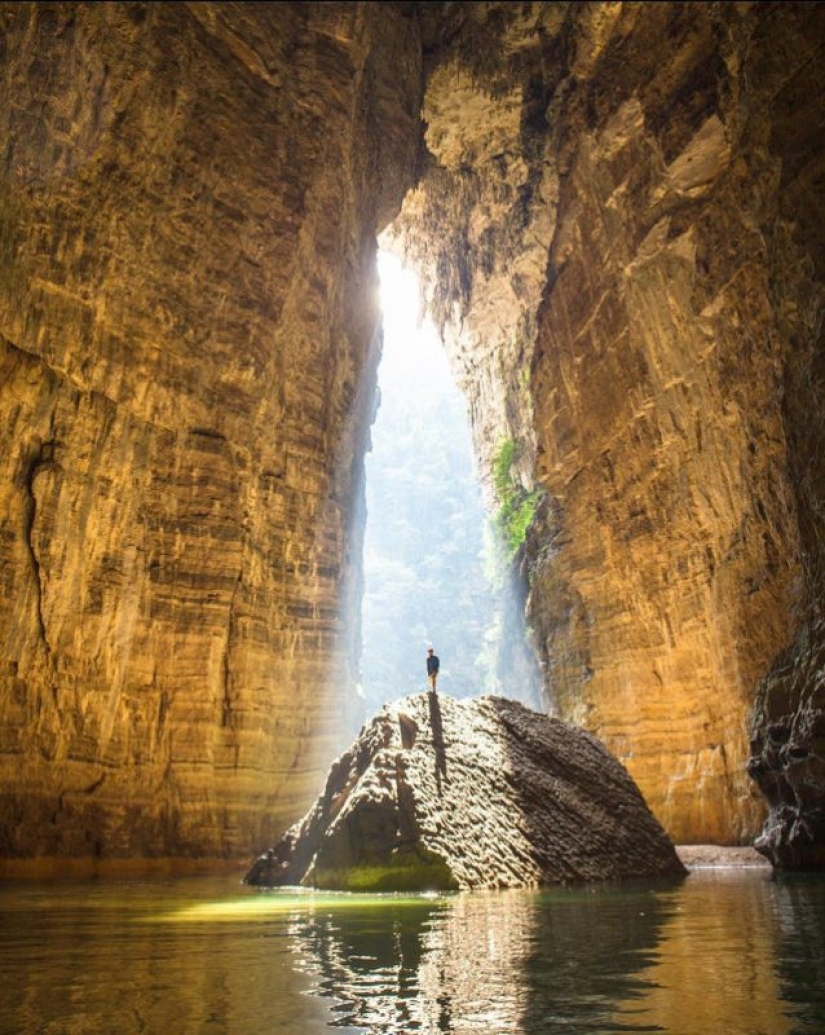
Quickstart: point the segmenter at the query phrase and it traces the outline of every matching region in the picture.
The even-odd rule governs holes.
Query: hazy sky
[[[458,696],[481,692],[486,666],[481,662],[487,631],[493,622],[493,601],[484,576],[484,510],[474,466],[466,400],[454,383],[444,349],[430,320],[419,321],[419,292],[416,274],[405,270],[395,255],[379,254],[384,332],[383,354],[378,373],[380,404],[371,435],[372,447],[366,458],[367,521],[364,544],[363,656],[362,673],[368,708],[425,687],[425,651],[431,641],[441,658],[444,690]]]
[[[429,319],[419,323],[420,300],[417,279],[394,255],[379,253],[379,268],[384,326],[383,356],[378,373],[380,404],[371,434],[372,447],[366,458],[366,493],[367,515],[364,544],[363,649],[361,668],[366,711],[369,716],[383,703],[426,688],[426,647],[431,642],[442,661],[438,690],[459,698],[495,692],[539,707],[538,668],[525,638],[521,603],[512,592],[511,578],[487,578],[498,562],[489,550],[489,522],[477,477],[466,400],[454,382],[442,344]]]
[[[379,376],[382,393],[419,390],[428,385],[453,390],[454,384],[444,349],[432,323],[427,317],[419,324],[419,292],[418,279],[414,272],[403,268],[400,259],[388,252],[379,252],[378,265],[381,282],[381,302],[384,330],[384,348]]]

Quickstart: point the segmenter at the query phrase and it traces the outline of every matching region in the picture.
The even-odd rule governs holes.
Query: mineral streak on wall
[[[558,712],[595,732],[625,763],[674,840],[739,841],[756,833],[765,807],[745,773],[750,717],[756,684],[822,596],[823,405],[821,367],[823,260],[823,115],[825,7],[814,4],[599,3],[458,5],[428,26],[431,58],[424,103],[428,154],[422,178],[396,227],[403,242],[429,272],[431,302],[441,316],[474,418],[477,446],[490,472],[503,440],[521,442],[520,478],[548,493],[542,514],[527,540],[524,564],[530,587],[529,614]]]
[[[397,7],[371,4],[3,3],[0,7],[0,154],[0,651],[0,856],[243,856],[277,836],[319,790],[325,764],[350,733],[345,722],[351,643],[339,603],[357,586],[358,543],[349,537],[375,383],[375,235],[396,212],[410,181],[419,128],[420,48],[415,20]]]

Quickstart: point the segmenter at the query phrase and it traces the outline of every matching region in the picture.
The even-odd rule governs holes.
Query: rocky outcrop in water
[[[460,701],[428,691],[385,707],[363,730],[353,745],[332,767],[323,793],[304,819],[292,827],[274,847],[259,858],[246,877],[247,883],[266,886],[299,885],[352,890],[396,890],[410,888],[498,888],[683,873],[682,863],[624,768],[589,734],[509,700],[492,697]]]

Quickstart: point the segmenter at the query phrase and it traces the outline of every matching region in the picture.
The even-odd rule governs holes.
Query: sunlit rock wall
[[[356,590],[358,542],[350,531],[374,381],[374,235],[395,212],[410,181],[419,130],[420,48],[415,20],[394,4],[0,3],[2,74],[0,97],[0,595],[0,856],[244,855],[271,841],[317,792],[330,757],[351,731],[344,720],[352,656],[345,602]]]
[[[545,666],[546,692],[561,714],[590,728],[624,761],[667,830],[678,841],[740,841],[757,831],[765,806],[745,773],[750,715],[757,683],[822,595],[822,498],[823,70],[824,8],[807,4],[456,4],[441,23],[426,24],[430,54],[424,109],[428,155],[422,182],[405,206],[398,237],[423,269],[474,418],[477,446],[490,471],[501,441],[512,436],[522,444],[518,470],[526,489],[539,484],[548,496],[522,556],[530,591],[528,613]]]

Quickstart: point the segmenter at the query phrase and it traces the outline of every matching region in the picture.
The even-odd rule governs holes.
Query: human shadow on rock
[[[442,795],[442,777],[447,783],[447,761],[441,709],[437,693],[431,690],[428,692],[429,704],[429,714],[435,758],[435,779],[439,795]]]

